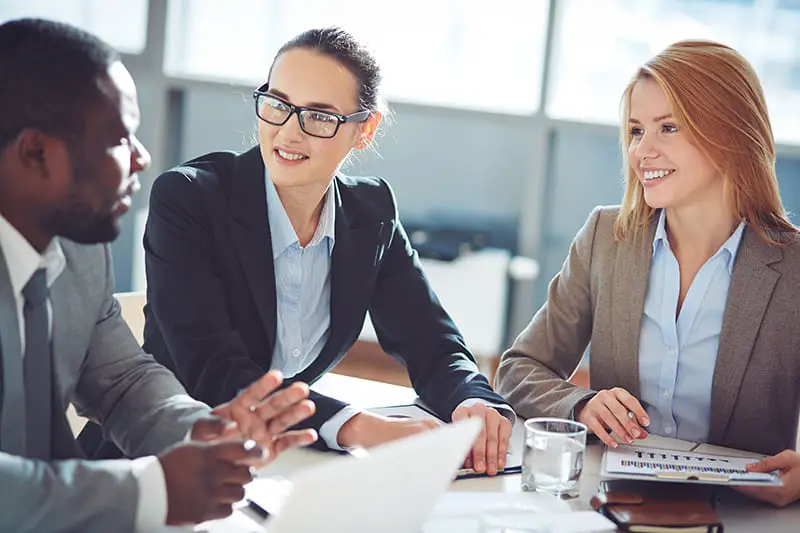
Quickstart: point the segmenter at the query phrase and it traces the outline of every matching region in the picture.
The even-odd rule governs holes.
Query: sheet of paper
[[[737,457],[673,450],[661,450],[629,445],[613,449],[606,449],[603,464],[603,474],[612,477],[619,475],[632,475],[645,476],[672,481],[687,479],[703,482],[729,484],[781,485],[779,478],[775,473],[751,473],[746,470],[746,465],[752,463],[752,458]]]
[[[691,451],[698,445],[694,442],[651,434],[649,434],[645,439],[635,441],[634,445],[647,448],[680,451]],[[628,444],[615,436],[614,437],[620,445],[626,445]]]
[[[551,530],[560,533],[598,533],[617,530],[613,523],[595,511],[579,511],[575,512],[555,515],[551,515],[546,519],[551,520],[554,525]],[[471,517],[472,518],[432,519],[423,526],[423,533],[481,533],[479,518]]]
[[[503,506],[518,506],[536,512],[560,513],[569,512],[570,507],[567,502],[552,496],[540,493],[528,493],[520,492],[514,493],[492,492],[446,492],[438,501],[431,514],[432,518],[451,518],[476,517],[486,510]]]
[[[338,456],[300,472],[291,477],[291,491],[278,512],[267,521],[270,533],[294,533],[300,531],[375,531],[398,533],[418,531],[443,493],[450,487],[452,477],[481,430],[479,420],[469,419],[370,448],[369,452],[365,457]]]
[[[424,533],[447,533],[455,531],[462,533],[479,533],[480,516],[490,510],[496,510],[501,507],[530,510],[533,520],[558,525],[552,529],[561,533],[587,533],[617,530],[615,525],[596,511],[571,511],[568,503],[554,497],[535,493],[448,492],[441,497],[423,529]]]
[[[205,522],[192,526],[182,526],[184,527],[170,526],[147,532],[149,533],[264,533],[264,527],[260,524],[241,513],[234,510],[233,514],[223,519]]]
[[[698,443],[690,441],[650,434],[647,438],[640,440],[636,440],[633,445],[650,449],[654,449],[676,451],[684,451],[707,454],[760,459],[766,456],[762,454],[704,443]],[[629,445],[614,435],[613,436],[620,445],[628,446]]]
[[[292,483],[287,479],[280,477],[273,477],[269,478],[257,478],[245,486],[245,500],[250,501],[262,509],[272,514],[279,512],[292,491]]]
[[[738,457],[752,459],[747,462],[753,462],[752,460],[759,460],[767,456],[753,452],[713,445],[711,444],[702,443],[697,445],[692,451],[696,453],[710,454],[733,457]]]

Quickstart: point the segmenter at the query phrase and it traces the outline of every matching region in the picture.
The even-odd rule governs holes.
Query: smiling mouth
[[[289,152],[283,150],[279,148],[275,148],[274,152],[279,159],[291,162],[296,162],[306,160],[310,158],[305,155],[297,153]]]
[[[653,170],[647,170],[643,172],[643,178],[645,182],[650,182],[665,178],[675,172],[675,169],[655,169]]]

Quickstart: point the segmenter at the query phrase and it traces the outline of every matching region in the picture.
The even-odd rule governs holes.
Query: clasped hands
[[[223,518],[232,512],[232,505],[244,497],[244,485],[253,480],[254,468],[265,466],[280,453],[290,448],[312,444],[318,438],[314,429],[288,431],[293,426],[312,415],[315,410],[314,403],[307,399],[310,390],[305,383],[294,383],[275,393],[283,380],[281,372],[271,371],[238,394],[236,398],[213,409],[210,417],[197,420],[190,431],[190,441],[170,448],[158,457],[163,471],[167,495],[167,525],[192,524],[213,519]]]

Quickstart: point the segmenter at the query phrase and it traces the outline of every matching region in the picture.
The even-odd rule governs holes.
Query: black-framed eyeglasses
[[[293,114],[297,114],[301,129],[307,134],[319,138],[331,138],[335,136],[340,126],[346,123],[362,123],[368,120],[371,112],[365,109],[348,115],[344,115],[314,108],[295,106],[276,96],[268,93],[268,84],[264,84],[253,92],[256,115],[262,120],[272,125],[281,126],[287,123]]]

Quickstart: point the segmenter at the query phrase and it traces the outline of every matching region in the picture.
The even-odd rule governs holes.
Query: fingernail
[[[628,444],[632,444],[634,439],[630,436],[626,436],[626,438],[625,439]]]
[[[483,462],[479,461],[475,464],[475,470],[479,471],[483,471],[485,470],[485,466]]]
[[[642,420],[644,426],[649,426],[650,422],[650,419],[646,417]]]
[[[504,471],[505,466],[504,462],[500,461],[498,465],[498,469],[502,471],[503,469]]]
[[[633,428],[631,432],[633,436],[633,437],[638,438],[640,435],[641,434],[639,430],[635,428]]]
[[[618,447],[618,443],[616,441],[612,441],[611,446],[612,448],[616,448]]]

